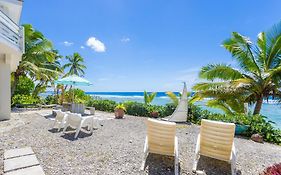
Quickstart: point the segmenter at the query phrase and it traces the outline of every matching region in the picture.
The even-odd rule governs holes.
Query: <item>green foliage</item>
[[[264,98],[271,96],[281,97],[280,85],[281,77],[280,75],[281,71],[281,21],[266,32],[259,33],[256,45],[248,38],[236,32],[233,32],[230,38],[225,40],[222,45],[232,56],[238,65],[238,69],[230,65],[222,64],[210,64],[201,68],[199,75],[200,78],[207,80],[207,82],[199,83],[192,88],[197,92],[191,101],[201,100],[205,98],[210,98],[215,99],[208,105],[210,106],[222,109],[228,114],[235,112],[241,113],[243,110],[242,103],[249,103],[256,104],[253,114],[259,114],[262,106],[263,97]]]
[[[36,104],[40,102],[40,100],[36,98],[33,98],[32,95],[17,94],[13,96],[12,99],[12,106],[14,106],[18,104],[22,105],[31,104]]]
[[[84,69],[86,69],[86,66],[84,64],[84,60],[82,56],[78,53],[74,53],[73,55],[66,56],[67,61],[68,59],[68,63],[66,63],[63,67],[63,69],[69,68],[69,70],[65,75],[65,76],[74,75],[80,76],[85,74]]]
[[[218,121],[229,122],[237,124],[248,125],[249,125],[247,132],[243,135],[248,136],[258,133],[262,135],[265,141],[275,143],[281,145],[281,130],[275,129],[272,124],[274,123],[270,121],[267,121],[265,116],[257,115],[252,115],[238,114],[232,115],[222,114],[212,113],[206,110],[202,110],[199,106],[191,105],[190,116],[191,116],[190,120],[195,123],[199,124],[201,120],[202,119],[206,119]]]
[[[22,56],[22,58],[16,72],[12,73],[13,78],[12,87],[12,96],[18,87],[17,85],[19,81],[19,77],[23,75],[27,75],[37,82],[39,82],[35,88],[36,90],[34,94],[35,98],[41,90],[41,86],[46,86],[48,82],[52,82],[62,71],[58,60],[60,57],[57,51],[53,47],[51,41],[45,38],[43,34],[35,29],[29,24],[23,25],[24,29],[25,41],[25,52]]]
[[[59,99],[55,96],[57,95],[48,95],[44,100],[45,104],[49,105],[50,104],[57,104],[57,99]]]
[[[29,78],[26,76],[19,76],[19,80],[17,86],[16,84],[16,88],[14,94],[22,94],[27,95],[31,94],[34,89],[34,85],[35,86],[33,81]]]
[[[166,92],[166,95],[171,99],[173,103],[177,106],[179,102],[179,100],[176,94],[170,91]]]
[[[152,105],[146,105],[143,103],[135,102],[131,101],[127,101],[122,104],[126,110],[126,113],[129,115],[140,116],[147,117],[151,117],[151,113],[153,112],[157,112],[159,115],[159,117],[165,117],[171,115],[174,111],[176,107],[174,104],[168,104],[164,106]],[[115,101],[109,100],[96,100],[92,98],[86,102],[86,106],[96,107],[94,108],[102,111],[113,112],[117,104]]]
[[[150,114],[150,111],[145,107],[147,106],[143,103],[128,101],[129,102],[124,102],[124,106],[125,106],[127,110],[127,114],[137,116],[150,116],[149,112]]]
[[[71,89],[65,92],[64,96],[66,97],[63,99],[67,101],[65,102],[69,102],[69,103],[73,101],[73,97],[74,99],[75,104],[76,103],[85,103],[91,99],[91,96],[86,94],[83,90],[76,88],[75,89]],[[73,96],[74,94],[74,97]]]
[[[114,112],[114,110],[117,104],[115,101],[109,100],[98,100],[90,99],[92,100],[88,100],[86,103],[86,105],[91,107],[95,107],[96,110],[111,112]]]
[[[150,93],[150,94],[145,91],[144,92],[144,103],[147,105],[149,105],[153,100],[156,96],[157,94],[157,92],[154,92]]]
[[[115,110],[122,109],[120,110],[126,111],[126,106],[125,108],[124,104],[118,104],[115,108]]]

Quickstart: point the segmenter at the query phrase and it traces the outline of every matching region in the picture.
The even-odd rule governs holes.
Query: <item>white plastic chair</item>
[[[202,119],[201,122],[201,126],[200,133],[198,136],[196,148],[195,153],[196,155],[193,166],[193,171],[196,172],[198,161],[200,157],[200,155],[202,155],[220,160],[228,162],[231,164],[231,171],[232,175],[236,175],[236,152],[234,144],[234,142],[235,124],[231,123],[227,123],[221,122]]]
[[[55,128],[56,124],[59,132],[60,130],[60,129],[64,127],[65,119],[67,117],[67,113],[65,112],[60,111],[62,110],[53,110],[53,111],[56,115],[56,117],[52,128]]]
[[[163,155],[174,156],[175,158],[175,163],[174,161],[175,166],[174,169],[175,175],[177,175],[179,171],[179,167],[178,165],[179,161],[178,148],[178,140],[176,136],[176,123],[171,122],[161,121],[153,119],[148,119],[147,122],[147,135],[145,140],[144,151],[144,156],[143,161],[141,166],[141,170],[145,170],[145,164],[147,157],[150,153],[160,154]]]
[[[71,128],[76,128],[76,132],[74,138],[76,139],[82,127],[86,125],[87,124],[89,130],[93,133],[93,129],[94,117],[92,116],[88,116],[82,117],[81,114],[72,113],[68,113],[67,118],[66,116],[66,121],[65,126],[63,132],[64,134],[68,126],[73,127]]]

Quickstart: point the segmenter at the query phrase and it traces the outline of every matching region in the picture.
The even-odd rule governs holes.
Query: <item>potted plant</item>
[[[72,105],[72,110],[71,111],[75,113],[77,113],[84,114],[85,110],[85,107],[84,102],[86,102],[82,99],[75,99],[73,104]]]
[[[149,114],[151,114],[151,117],[155,118],[159,117],[159,113],[157,111],[153,111]]]
[[[240,135],[244,133],[246,133],[246,132],[249,128],[249,123],[250,125],[249,121],[250,123],[248,116],[243,114],[237,114],[235,117],[235,118],[234,122],[236,126],[235,129],[235,133],[236,135]]]
[[[115,117],[116,119],[120,119],[123,118],[126,110],[125,106],[122,104],[118,104],[115,108]]]
[[[149,113],[152,118],[156,118],[159,117],[159,113],[157,108],[155,106],[151,105],[146,105],[146,109],[147,109]]]

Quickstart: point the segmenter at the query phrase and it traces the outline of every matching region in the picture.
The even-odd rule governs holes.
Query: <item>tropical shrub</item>
[[[115,101],[109,100],[96,100],[90,99],[92,100],[88,100],[86,103],[86,105],[91,107],[95,107],[96,110],[111,112],[114,112],[114,110],[117,104]]]
[[[277,164],[275,164],[271,166],[266,168],[260,175],[281,175],[281,163]]]
[[[49,105],[50,104],[56,104],[57,103],[57,99],[55,95],[48,95],[44,100],[45,104]]]
[[[124,102],[124,106],[125,106],[127,110],[127,114],[137,116],[148,116],[146,117],[150,116],[150,112],[146,105],[143,103],[128,101],[129,102]]]
[[[191,105],[190,116],[190,121],[194,123],[200,124],[201,120],[202,119],[206,119],[219,121],[235,123],[238,124],[249,125],[249,126],[248,130],[243,134],[246,136],[250,136],[253,134],[260,133],[258,134],[262,135],[265,141],[275,143],[281,145],[281,130],[275,129],[272,124],[275,122],[267,121],[265,116],[257,115],[250,115],[248,116],[244,114],[239,114],[231,115],[214,113],[210,112],[207,110],[203,110],[199,107],[194,105]]]
[[[33,81],[29,78],[26,76],[19,76],[18,82],[15,89],[14,94],[23,94],[27,95],[31,94],[34,89],[35,85]]]
[[[146,117],[150,117],[154,116],[152,114],[157,112],[159,117],[163,117],[171,115],[175,109],[175,108],[174,104],[168,104],[164,106],[152,105],[147,105],[143,103],[135,102],[131,101],[127,101],[123,103],[123,104],[126,109],[126,113],[129,115],[140,116]],[[93,98],[87,100],[85,104],[90,107],[94,107],[98,110],[112,112],[114,111],[115,107],[118,104],[114,101],[110,100],[97,100]]]
[[[86,94],[83,90],[76,88],[75,89],[71,89],[65,92],[64,96],[64,100],[67,102],[72,102],[73,100],[74,97],[74,102],[77,103],[85,103],[92,98],[91,97],[91,96]],[[74,96],[73,98],[73,94],[74,92]]]
[[[12,99],[12,106],[14,106],[18,104],[23,105],[32,104],[36,104],[40,102],[41,101],[37,98],[32,97],[32,95],[17,94],[13,96]]]
[[[168,103],[170,104],[167,104],[164,106],[164,110],[162,111],[163,113],[159,116],[163,116],[164,117],[172,115],[172,114],[175,110],[176,109],[176,105],[172,103]]]

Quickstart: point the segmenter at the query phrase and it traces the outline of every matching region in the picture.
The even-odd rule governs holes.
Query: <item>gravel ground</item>
[[[3,174],[3,155],[4,149],[21,148],[19,147],[31,146],[36,154],[44,170],[47,175],[82,175],[105,174],[109,175],[128,174],[140,175],[153,174],[174,174],[173,157],[150,154],[147,160],[147,166],[145,171],[141,171],[140,167],[143,155],[143,148],[146,131],[145,122],[146,118],[139,117],[127,116],[123,119],[112,119],[114,114],[97,111],[96,115],[100,118],[103,119],[94,131],[92,135],[86,131],[80,132],[77,140],[73,140],[74,130],[69,130],[65,135],[61,132],[51,129],[53,121],[49,118],[44,116],[51,114],[51,110],[41,110],[39,111],[17,111],[12,114],[12,119],[8,121],[4,121],[0,122],[0,174]],[[257,175],[266,167],[274,163],[281,162],[281,147],[267,143],[261,144],[242,138],[235,138],[235,142],[238,153],[237,164],[238,174],[249,175]],[[179,139],[180,174],[191,174],[192,164],[194,157],[196,139],[199,132],[199,125],[178,124],[177,127],[177,135]],[[201,156],[198,166],[198,170],[202,170],[209,175],[217,175],[230,174],[230,165],[224,162]]]

